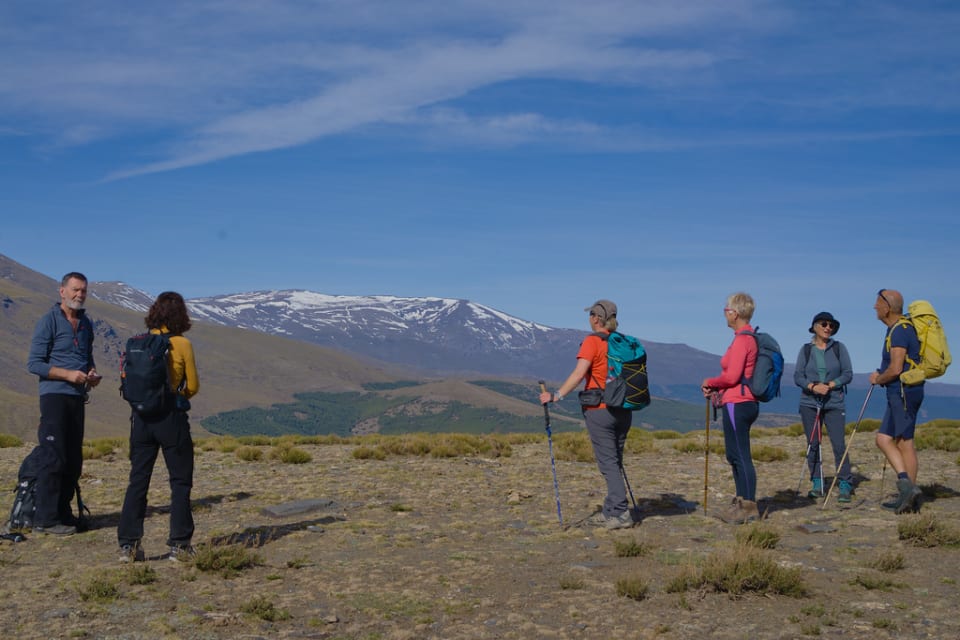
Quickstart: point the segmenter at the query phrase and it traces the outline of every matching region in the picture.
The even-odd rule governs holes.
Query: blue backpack
[[[645,351],[641,343],[635,337],[612,331],[609,335],[601,333],[593,334],[604,340],[607,344],[608,373],[603,394],[603,401],[606,407],[639,410],[649,405],[651,401],[648,382]]]
[[[771,335],[757,331],[752,332],[748,331],[741,331],[738,335],[751,335],[755,340],[758,347],[758,353],[754,373],[751,378],[744,378],[741,382],[749,388],[757,401],[762,402],[768,402],[775,398],[780,396],[781,381],[784,369],[784,359],[778,343]]]

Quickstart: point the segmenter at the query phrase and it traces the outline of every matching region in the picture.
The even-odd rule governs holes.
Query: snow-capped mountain
[[[94,282],[89,285],[90,295],[95,298],[126,308],[145,313],[149,310],[154,298],[147,293],[122,282]]]
[[[419,371],[475,373],[502,376],[542,377],[548,380],[564,379],[572,368],[577,346],[586,333],[582,330],[555,328],[521,319],[469,300],[430,297],[406,298],[391,296],[336,296],[301,290],[286,290],[243,293],[187,300],[191,315],[196,320],[249,329],[333,347],[354,354],[406,365]],[[697,376],[690,372],[716,368],[717,357],[682,345],[667,345],[643,341],[652,358],[665,351],[657,367],[658,384],[682,384]],[[95,297],[115,304],[144,311],[152,297],[120,283],[99,283],[90,289]]]

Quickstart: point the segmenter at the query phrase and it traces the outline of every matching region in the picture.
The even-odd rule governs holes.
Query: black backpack
[[[32,529],[34,525],[36,508],[36,492],[37,476],[44,467],[56,464],[56,454],[51,448],[41,445],[34,448],[22,461],[18,474],[18,482],[13,491],[15,495],[6,528],[7,532],[18,532]],[[78,531],[88,530],[89,524],[88,516],[90,512],[81,499],[79,486],[75,486],[75,491],[77,496],[79,517],[77,524]]]
[[[170,346],[168,334],[145,333],[131,337],[127,341],[121,364],[121,395],[130,405],[135,412],[144,416],[159,415],[167,412],[174,407],[174,398],[168,383],[167,354]]]

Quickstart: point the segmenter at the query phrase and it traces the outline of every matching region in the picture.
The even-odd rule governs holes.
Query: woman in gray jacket
[[[814,318],[809,330],[813,335],[811,342],[803,346],[797,358],[794,378],[796,385],[802,389],[799,411],[809,445],[807,456],[812,483],[808,497],[815,499],[823,497],[823,489],[821,463],[821,437],[824,426],[829,437],[838,469],[839,489],[839,503],[850,502],[853,489],[853,478],[849,457],[841,462],[845,449],[845,386],[852,381],[853,374],[851,360],[845,346],[833,338],[839,330],[839,322],[828,312],[820,312]],[[819,429],[816,422],[819,414]]]

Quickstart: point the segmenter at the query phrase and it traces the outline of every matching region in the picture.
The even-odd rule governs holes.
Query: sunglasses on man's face
[[[837,328],[839,324],[827,321],[821,321],[818,323],[821,328],[833,330],[834,332]]]

